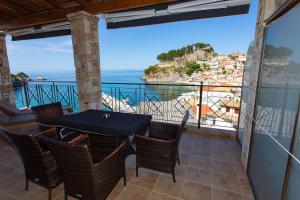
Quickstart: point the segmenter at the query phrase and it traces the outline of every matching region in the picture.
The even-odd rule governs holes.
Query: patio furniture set
[[[174,171],[176,163],[180,164],[178,149],[178,145],[184,128],[189,116],[188,110],[184,116],[180,125],[151,121],[152,116],[148,115],[112,112],[99,110],[89,110],[77,113],[69,113],[65,114],[60,103],[54,103],[40,106],[32,107],[32,113],[25,111],[29,115],[33,115],[38,123],[22,128],[10,129],[5,126],[1,125],[1,132],[15,144],[23,161],[25,172],[26,181],[25,190],[28,191],[30,181],[48,189],[48,199],[51,199],[51,190],[63,182],[64,184],[65,200],[70,196],[79,199],[97,200],[106,198],[121,179],[126,183],[125,160],[126,156],[130,154],[136,154],[136,177],[140,167],[156,170],[172,174],[174,183],[176,181]],[[15,116],[24,114],[26,113],[19,113]],[[4,109],[1,109],[1,113],[4,113]]]

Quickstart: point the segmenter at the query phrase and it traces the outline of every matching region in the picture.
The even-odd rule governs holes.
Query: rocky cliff
[[[154,66],[150,66],[146,69],[144,74],[143,79],[148,82],[174,82],[180,79],[187,78],[193,71],[200,70],[202,66],[196,63],[198,61],[208,60],[215,55],[213,48],[208,44],[198,43],[193,45],[189,45],[180,49],[175,50],[171,50],[167,53],[163,53],[157,56],[158,63]]]

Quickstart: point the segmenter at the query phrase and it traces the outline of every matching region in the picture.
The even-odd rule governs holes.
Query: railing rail
[[[185,84],[141,83],[130,83],[102,82],[102,103],[105,109],[120,112],[127,112],[149,114],[153,115],[154,120],[175,123],[179,123],[186,110],[190,111],[190,115],[189,124],[197,126],[199,128],[203,126],[212,127],[219,127],[232,129],[237,128],[240,103],[241,86],[206,85],[202,83],[196,84]],[[65,106],[71,107],[74,111],[79,111],[79,103],[76,81],[31,81],[27,82],[14,83],[15,99],[17,107],[28,107],[60,101]]]

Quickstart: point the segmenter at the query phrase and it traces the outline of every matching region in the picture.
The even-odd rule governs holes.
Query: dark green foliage
[[[187,63],[186,66],[186,74],[190,76],[191,75],[195,72],[199,71],[203,71],[200,64],[199,64],[195,62],[189,62],[191,63]]]
[[[232,60],[236,60],[237,57],[238,59],[238,56],[236,55],[231,54],[227,56]]]
[[[207,52],[210,53],[214,54],[214,50],[209,44],[203,43],[196,43],[192,45],[188,45],[185,47],[183,47],[179,49],[173,50],[171,50],[166,53],[162,53],[157,56],[157,60],[162,61],[174,61],[176,57],[177,58],[184,56],[186,54],[190,54],[194,52],[196,50],[202,49]]]
[[[157,73],[158,71],[158,67],[156,66],[150,66],[144,70],[144,72],[146,75],[153,74]]]

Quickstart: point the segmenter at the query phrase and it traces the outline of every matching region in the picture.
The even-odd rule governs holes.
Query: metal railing
[[[102,99],[103,109],[112,111],[136,113],[151,114],[154,120],[172,123],[176,123],[180,122],[186,110],[190,110],[190,115],[189,124],[200,127],[204,126],[209,127],[219,127],[232,129],[237,128],[238,123],[240,106],[241,86],[217,86],[200,84],[196,85],[178,84],[160,84],[138,83],[114,83],[102,82]],[[59,101],[65,106],[69,107],[76,111],[79,111],[79,102],[76,82],[68,81],[32,81],[28,82],[14,83],[14,92],[16,104],[19,108],[45,104]]]

